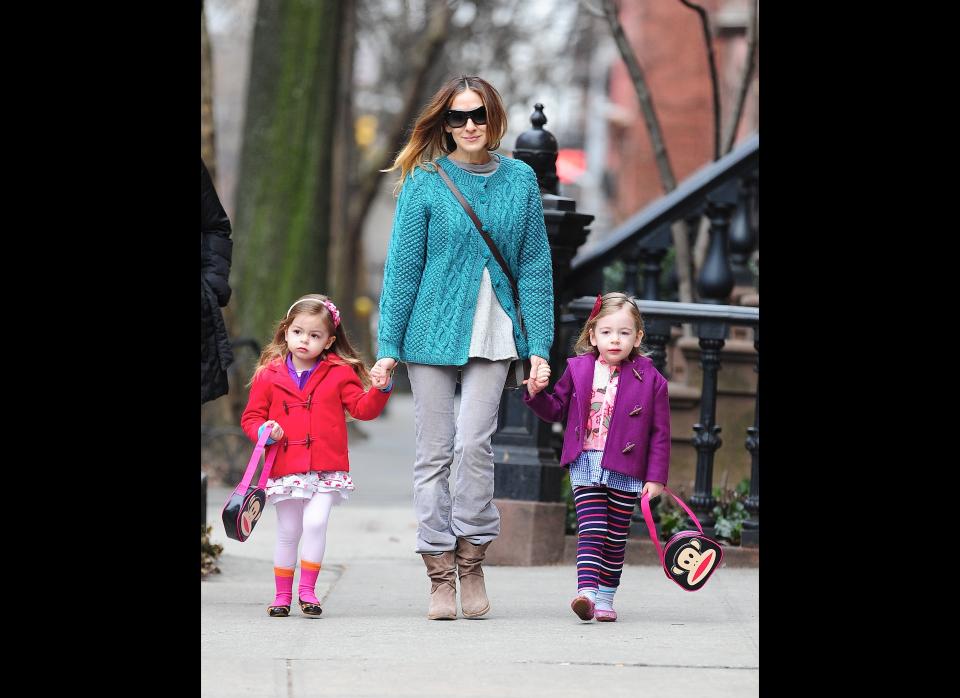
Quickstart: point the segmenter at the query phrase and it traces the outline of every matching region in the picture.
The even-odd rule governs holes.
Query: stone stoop
[[[759,308],[759,293],[753,286],[736,286],[731,296],[730,304],[736,305]],[[730,331],[730,339],[748,340],[752,344],[754,337],[754,332],[753,328],[742,326],[731,326]]]
[[[485,563],[491,565],[525,566],[555,564],[560,562],[564,546],[566,507],[565,502],[540,502],[494,498],[493,501],[500,513],[500,534],[487,549]]]

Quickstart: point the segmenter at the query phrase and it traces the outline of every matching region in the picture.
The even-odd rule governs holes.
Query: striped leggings
[[[577,569],[578,589],[595,588],[599,586],[618,587],[624,562],[626,541],[629,534],[630,521],[634,506],[638,498],[638,493],[623,491],[602,486],[578,486],[572,489],[578,522]]]

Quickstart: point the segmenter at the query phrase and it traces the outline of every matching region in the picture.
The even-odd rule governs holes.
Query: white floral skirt
[[[311,471],[307,473],[299,473],[281,476],[276,478],[268,478],[266,485],[267,502],[274,504],[289,499],[311,499],[314,493],[327,492],[337,492],[340,496],[337,501],[344,501],[348,499],[348,493],[355,490],[354,484],[348,473],[341,471]]]

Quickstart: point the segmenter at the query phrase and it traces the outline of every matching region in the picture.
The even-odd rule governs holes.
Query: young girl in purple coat
[[[566,369],[551,392],[545,391],[550,375],[549,364],[539,365],[535,378],[527,382],[526,404],[545,422],[567,421],[560,464],[568,466],[578,520],[577,593],[570,606],[581,620],[617,621],[613,600],[620,581],[632,512],[639,495],[646,492],[651,499],[659,495],[667,482],[670,450],[670,412],[666,379],[657,371],[650,359],[638,352],[644,335],[643,320],[633,300],[624,293],[614,292],[599,297],[574,346],[577,356],[568,358]]]

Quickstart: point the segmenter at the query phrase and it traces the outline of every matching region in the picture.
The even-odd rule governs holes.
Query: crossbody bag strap
[[[438,163],[437,168],[438,173],[460,203],[472,221],[511,284],[521,332],[526,336],[526,331],[520,305],[518,286],[506,262],[492,238],[483,228],[482,224],[477,215],[444,169]]]
[[[259,438],[249,461],[243,478],[233,492],[240,494],[245,494],[249,486],[266,446],[266,442],[270,435],[271,430],[264,429]],[[258,487],[264,488],[269,477],[278,449],[275,448],[270,450],[268,454],[258,482]]]
[[[640,499],[640,504],[643,515],[648,528],[648,532],[656,548],[662,564],[664,560],[664,557],[661,544],[658,538],[649,503],[649,496],[643,494]],[[703,529],[698,519],[691,509],[674,493],[668,488],[664,486],[664,491],[673,497],[687,514],[694,523],[702,535]]]

